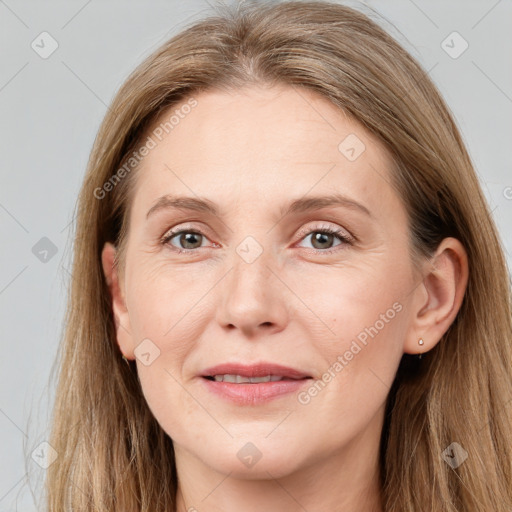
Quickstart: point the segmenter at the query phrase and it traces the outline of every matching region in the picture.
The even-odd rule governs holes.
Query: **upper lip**
[[[212,377],[216,375],[238,375],[246,377],[261,377],[269,375],[279,376],[292,379],[299,379],[310,378],[312,377],[299,370],[281,365],[267,362],[260,362],[251,364],[235,363],[224,363],[206,369],[202,371],[201,376],[206,377]]]

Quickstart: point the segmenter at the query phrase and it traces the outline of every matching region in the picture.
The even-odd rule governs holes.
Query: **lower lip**
[[[286,380],[271,382],[255,383],[251,384],[247,383],[243,383],[239,384],[226,382],[218,382],[201,377],[210,392],[217,394],[223,398],[241,405],[254,405],[267,402],[273,399],[296,392],[302,387],[311,381],[311,379]]]

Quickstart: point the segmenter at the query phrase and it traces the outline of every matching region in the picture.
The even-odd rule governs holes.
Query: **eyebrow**
[[[362,204],[339,193],[324,196],[303,197],[292,201],[280,209],[280,214],[282,218],[290,214],[307,212],[329,207],[344,207],[357,210],[371,217],[372,215],[368,208]],[[211,214],[215,216],[219,216],[219,211],[215,203],[205,198],[166,195],[159,198],[147,213],[146,218],[148,218],[158,210],[174,208],[178,209],[202,212]]]
[[[371,217],[372,216],[368,208],[362,204],[354,200],[339,193],[335,193],[327,196],[320,196],[304,197],[293,201],[288,205],[280,210],[281,217],[294,213],[298,213],[330,207],[344,207],[357,210]]]
[[[214,203],[205,198],[197,198],[181,196],[176,196],[166,195],[159,198],[147,213],[146,218],[148,218],[157,211],[171,208],[188,210],[209,213],[216,216],[218,215],[218,211]]]

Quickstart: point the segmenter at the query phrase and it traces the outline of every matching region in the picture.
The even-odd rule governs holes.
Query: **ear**
[[[468,280],[468,266],[467,253],[459,240],[450,237],[444,239],[439,246],[432,260],[426,263],[426,272],[420,285],[415,289],[413,303],[412,322],[409,328],[404,348],[404,353],[417,354],[427,352],[437,344],[453,322],[461,306]],[[423,345],[419,344],[419,339],[423,339]]]
[[[128,359],[134,359],[134,349],[131,334],[131,329],[128,311],[125,303],[123,286],[119,279],[118,267],[114,265],[114,261],[116,250],[112,243],[106,243],[102,251],[102,262],[103,270],[109,290],[111,296],[113,313],[115,321],[117,342],[122,353]]]

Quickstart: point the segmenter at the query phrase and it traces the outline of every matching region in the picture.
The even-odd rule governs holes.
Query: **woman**
[[[170,40],[135,70],[116,96],[98,133],[79,201],[72,286],[51,443],[60,456],[47,473],[48,506],[51,511],[302,511],[508,511],[512,506],[511,349],[512,329],[507,269],[494,224],[458,130],[440,94],[416,61],[376,24],[354,9],[325,2],[285,2],[274,5],[243,5],[192,25]]]

